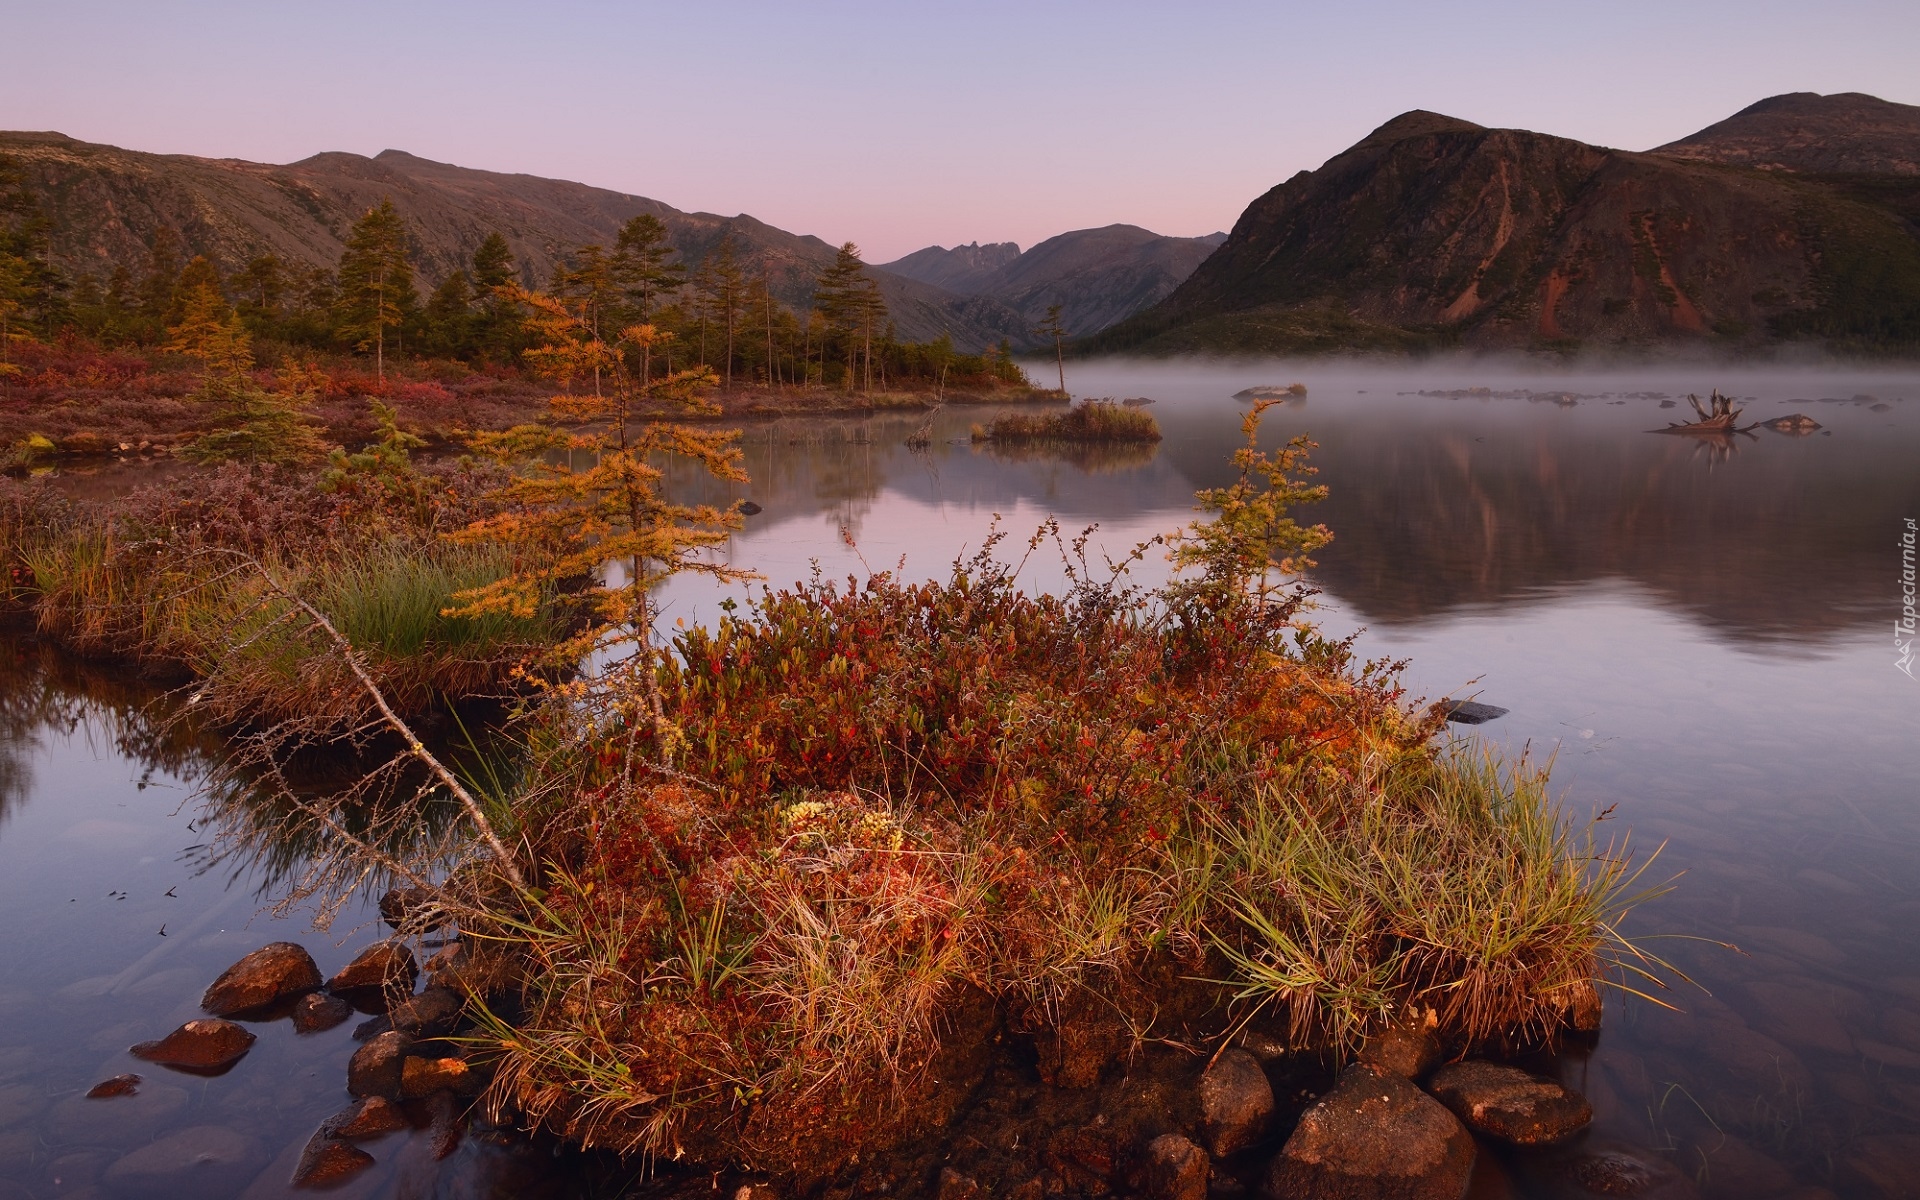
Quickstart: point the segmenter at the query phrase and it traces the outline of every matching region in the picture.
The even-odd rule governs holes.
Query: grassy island
[[[1157,423],[1151,415],[1137,408],[1128,408],[1107,399],[1088,399],[1073,405],[1063,412],[1002,414],[985,425],[975,425],[971,436],[975,442],[1017,443],[1043,441],[1086,443],[1154,443],[1162,439]]]

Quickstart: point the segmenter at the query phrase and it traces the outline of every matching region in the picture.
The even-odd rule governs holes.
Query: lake
[[[1601,1036],[1544,1064],[1594,1100],[1596,1133],[1657,1151],[1711,1196],[1920,1195],[1920,684],[1896,664],[1902,534],[1920,514],[1920,371],[1673,365],[1549,372],[1450,361],[1435,365],[1075,363],[1067,379],[1076,395],[1152,398],[1162,444],[1058,454],[970,444],[967,429],[993,411],[954,406],[933,417],[928,451],[905,448],[922,414],[762,422],[744,429],[750,487],[725,493],[677,478],[686,496],[749,497],[762,506],[726,554],[774,583],[887,569],[925,578],[980,547],[997,520],[1010,559],[1048,517],[1070,538],[1093,523],[1095,562],[1191,520],[1193,491],[1226,482],[1248,385],[1305,382],[1307,397],[1268,410],[1264,442],[1309,433],[1329,499],[1306,514],[1335,531],[1313,574],[1321,622],[1373,656],[1404,660],[1411,694],[1476,698],[1511,712],[1455,734],[1552,762],[1555,786],[1578,819],[1608,811],[1601,835],[1624,837],[1675,890],[1634,913],[1624,931],[1692,979],[1659,995],[1680,1012],[1611,994]],[[267,911],[289,862],[217,860],[190,800],[195,773],[219,745],[158,730],[139,714],[150,693],[40,651],[16,634],[0,666],[0,964],[0,1196],[279,1196],[306,1136],[341,1105],[353,1024],[304,1037],[277,1021],[231,1073],[210,1079],[136,1063],[124,1050],[195,1015],[201,990],[233,959],[269,940],[301,940],[329,973],[380,933],[366,908],[321,935]],[[348,1187],[351,1196],[581,1195],[587,1174],[539,1146],[475,1131],[445,1158],[430,1127],[369,1144],[379,1164]],[[1749,420],[1804,412],[1824,427],[1805,437],[1768,431],[1714,441],[1646,432],[1690,412],[1684,395],[1717,387],[1743,399]],[[730,589],[683,577],[662,592],[668,621],[711,619]],[[139,1095],[107,1102],[81,1098],[91,1084],[129,1070],[148,1077]],[[1022,568],[1029,587],[1058,587],[1066,577],[1057,551],[1043,545]],[[169,1175],[162,1159],[205,1153],[215,1170]],[[1136,574],[1155,583],[1166,567],[1151,549]]]

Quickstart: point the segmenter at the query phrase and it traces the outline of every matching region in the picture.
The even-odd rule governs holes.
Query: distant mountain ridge
[[[1163,236],[1133,225],[1116,224],[1057,235],[1021,253],[1015,243],[972,244],[946,249],[932,246],[882,266],[885,270],[962,293],[983,297],[1017,312],[1030,327],[1041,321],[1050,305],[1061,304],[1063,324],[1074,337],[1091,335],[1161,300],[1190,275],[1228,236],[1222,232],[1191,239]]]
[[[415,267],[428,289],[465,265],[489,231],[505,235],[528,283],[544,284],[565,255],[583,243],[610,245],[621,223],[648,212],[665,222],[670,239],[691,267],[729,235],[748,276],[765,276],[774,295],[792,305],[806,304],[817,274],[834,257],[835,247],[818,237],[794,235],[748,216],[688,213],[648,198],[567,181],[457,167],[391,149],[373,157],[330,151],[287,165],[140,152],[74,140],[59,133],[0,133],[0,153],[17,159],[53,224],[52,247],[60,266],[103,275],[118,263],[138,272],[158,228],[169,225],[180,233],[189,254],[204,254],[230,274],[258,254],[270,252],[294,264],[336,266],[352,222],[388,195],[407,221]],[[901,337],[924,341],[949,332],[960,349],[976,350],[1003,340],[1026,341],[1030,324],[1007,307],[873,269]]]
[[[1464,347],[1503,348],[1687,344],[1735,347],[1798,339],[1871,352],[1920,353],[1920,177],[1906,170],[1908,129],[1920,129],[1920,109],[1853,94],[1822,96],[1776,97],[1656,153],[1631,153],[1524,130],[1494,129],[1418,109],[1394,118],[1315,171],[1302,171],[1249,204],[1224,244],[1161,302],[1082,342],[1082,353],[1299,352]]]

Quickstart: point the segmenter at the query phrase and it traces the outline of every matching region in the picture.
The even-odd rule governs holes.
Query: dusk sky
[[[1920,104],[1920,4],[1910,0],[1449,4],[813,3],[327,3],[157,3],[152,0],[3,1],[8,70],[0,76],[0,124],[146,150],[286,162],[331,149],[373,154],[388,146],[461,165],[566,178],[649,196],[683,209],[750,214],[791,231],[859,242],[874,263],[932,244],[1011,240],[1025,247],[1060,231],[1124,221],[1176,236],[1228,229],[1249,200],[1299,170],[1313,168],[1398,112],[1423,107],[1484,124],[1524,127],[1637,150],[1688,134],[1766,96],[1787,91],[1859,91]]]

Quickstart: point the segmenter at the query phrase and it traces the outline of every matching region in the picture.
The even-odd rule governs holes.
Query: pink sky
[[[1920,4],[1863,2],[1350,4],[838,3],[379,3],[351,0],[321,6],[71,0],[13,8],[7,17],[8,70],[0,76],[0,128],[47,129],[137,149],[286,162],[320,151],[396,148],[462,165],[567,178],[650,196],[683,209],[750,214],[792,231],[858,242],[875,263],[933,244],[1011,240],[1026,246],[1064,230],[1124,221],[1179,236],[1228,228],[1251,199],[1300,169],[1311,169],[1399,112],[1415,107],[1639,150],[1674,139],[1779,91],[1860,91],[1920,104]]]

